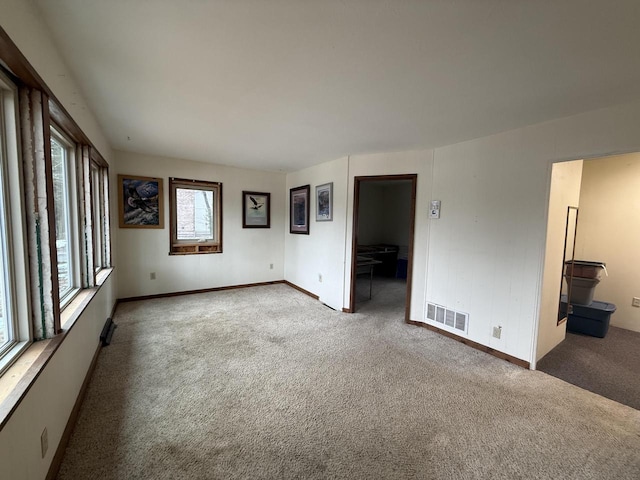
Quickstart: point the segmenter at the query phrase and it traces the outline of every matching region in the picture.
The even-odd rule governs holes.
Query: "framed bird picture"
[[[163,205],[163,178],[158,178],[127,175],[118,175],[118,190],[119,224],[120,228],[164,228]]]
[[[243,204],[243,228],[270,228],[270,193],[244,191],[242,192]]]

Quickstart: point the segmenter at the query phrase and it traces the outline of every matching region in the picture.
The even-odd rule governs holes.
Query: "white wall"
[[[431,181],[431,151],[422,151],[352,156],[328,162],[287,175],[287,190],[310,183],[314,197],[314,187],[330,181],[334,182],[334,222],[315,222],[315,204],[311,202],[311,216],[310,235],[289,234],[289,215],[287,211],[285,242],[285,279],[319,296],[321,301],[338,310],[349,307],[350,295],[354,188],[355,176],[399,174],[418,174],[416,217],[422,220],[416,222],[415,236],[416,246],[414,264],[424,265],[426,261],[427,224],[424,218],[426,214]],[[412,290],[412,318],[422,318],[424,306],[424,268],[422,274],[414,275]],[[318,281],[321,274],[324,281]]]
[[[640,309],[631,305],[632,297],[640,297],[640,153],[629,154],[585,161],[581,194],[576,250],[578,259],[604,261],[607,265],[609,276],[604,276],[596,288],[595,299],[617,304],[617,311],[611,316],[611,325],[640,332]]]
[[[339,238],[330,244],[314,234],[317,224],[312,222],[310,237],[287,235],[285,242],[286,259],[285,278],[314,293],[320,292],[317,274],[322,267],[308,252],[319,252],[334,275],[341,266],[343,274],[342,306],[348,307],[350,291],[350,270],[351,254],[354,176],[418,173],[418,181],[411,320],[425,321],[425,301],[431,301],[469,314],[469,339],[529,362],[535,368],[547,225],[547,214],[552,163],[640,149],[640,101],[628,104],[590,112],[433,150],[351,156],[347,161],[332,162],[287,175],[287,188],[309,183],[315,185],[336,178],[339,174],[319,176],[319,172],[340,166],[339,171],[348,173],[346,212],[346,241],[343,246]],[[442,200],[442,217],[437,220],[428,220],[428,202],[432,199]],[[503,326],[501,339],[492,338],[492,326]],[[340,201],[335,201],[335,213],[340,209]]]
[[[407,181],[398,181],[397,183],[381,182],[364,182],[360,183],[359,224],[358,241],[360,245],[379,244],[388,244],[401,246],[404,251],[408,246],[408,235],[410,227],[411,199],[411,183]]]
[[[111,148],[96,119],[83,97],[82,93],[69,69],[65,65],[64,59],[56,48],[48,27],[44,24],[39,11],[32,1],[16,0],[1,0],[0,5],[0,24],[47,85],[106,160],[110,162],[111,154]]]
[[[386,153],[350,156],[347,210],[347,246],[345,264],[349,266],[352,260],[351,249],[353,238],[353,223],[354,192],[355,176],[362,176],[402,174],[417,174],[416,209],[416,217],[414,237],[414,268],[412,281],[411,318],[417,320],[424,318],[425,290],[425,273],[424,266],[427,262],[428,246],[429,220],[427,219],[428,203],[431,198],[432,178],[432,150],[423,151]],[[345,307],[349,307],[349,302],[351,282],[351,273],[350,268],[346,268],[343,274]]]
[[[604,109],[442,148],[435,150],[434,197],[442,200],[442,219],[432,223],[429,258],[427,296],[429,300],[470,313],[468,338],[534,364],[535,357],[547,221],[547,211],[551,162],[598,156],[603,153],[636,150],[640,144],[640,102],[635,102],[627,105]],[[494,339],[491,335],[493,325],[503,326],[502,339]]]
[[[396,245],[404,248],[408,247],[408,233],[410,229],[411,197],[411,184],[407,182],[387,185],[384,190],[384,202],[386,207],[383,211],[383,226],[382,243]]]
[[[545,212],[548,162],[536,161],[539,147],[523,136],[514,143],[510,133],[435,150],[435,157],[433,197],[442,201],[441,219],[432,221],[428,270],[427,297],[432,302],[469,314],[468,337],[476,342],[526,360],[530,354],[538,291],[537,284],[541,270],[542,252],[546,225]],[[491,336],[493,326],[502,326],[502,339],[496,339]]]
[[[358,241],[360,245],[369,245],[383,243],[383,217],[386,207],[384,200],[384,186],[378,185],[377,182],[363,182],[360,187],[359,214],[358,237]]]
[[[286,280],[306,290],[319,296],[320,301],[337,310],[341,310],[345,305],[343,297],[343,281],[345,265],[345,237],[346,223],[350,221],[346,214],[347,192],[348,158],[346,157],[286,175],[286,209],[284,231],[285,238],[284,245],[286,254],[284,276]],[[289,234],[289,189],[308,184],[311,184],[310,235]],[[315,187],[333,181],[333,222],[315,222]],[[318,278],[322,275],[322,282]]]
[[[537,360],[539,360],[556,346],[564,340],[566,332],[566,322],[557,325],[563,263],[567,210],[569,206],[578,207],[580,198],[580,187],[582,175],[583,160],[572,161],[553,164],[549,200],[545,256],[539,320],[537,352]]]
[[[142,155],[117,151],[115,155],[115,168],[119,174],[159,177],[164,178],[164,229],[120,229],[115,222],[113,231],[118,253],[117,266],[119,274],[119,298],[176,292],[279,280],[284,278],[284,254],[283,243],[285,196],[285,174],[242,169],[199,162]],[[182,255],[169,255],[169,198],[168,177],[223,182],[223,254]],[[271,229],[242,229],[242,194],[243,190],[271,193]],[[113,196],[112,209],[117,211],[117,198]],[[150,280],[150,272],[156,272],[156,280]]]

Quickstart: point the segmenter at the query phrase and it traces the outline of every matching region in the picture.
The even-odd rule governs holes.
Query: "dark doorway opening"
[[[415,221],[415,210],[417,174],[404,175],[365,176],[355,177],[350,306],[350,311],[355,312],[366,305],[381,308],[385,306],[404,308],[405,321],[410,320],[411,293]]]

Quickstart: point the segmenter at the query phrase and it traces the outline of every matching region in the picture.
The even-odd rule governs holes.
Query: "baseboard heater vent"
[[[111,342],[114,331],[117,326],[112,320],[112,318],[108,318],[102,330],[100,337],[101,342],[103,346],[108,346]]]
[[[468,325],[468,313],[458,312],[433,303],[427,303],[427,319],[440,323],[449,327],[466,333]]]

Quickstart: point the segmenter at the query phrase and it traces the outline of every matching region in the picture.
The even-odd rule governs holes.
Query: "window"
[[[222,210],[221,206],[222,190],[222,183],[169,178],[170,194],[171,242],[170,254],[187,254],[222,253]]]
[[[108,244],[109,240],[108,181],[107,169],[93,162],[91,164],[92,189],[93,229],[93,246],[94,268],[96,273],[102,269],[109,266],[110,262]]]
[[[64,305],[70,301],[78,286],[79,269],[77,249],[77,208],[76,194],[75,167],[72,143],[52,127],[51,132],[51,147],[52,169],[55,220],[57,261],[60,304]]]
[[[10,344],[13,337],[13,324],[12,319],[13,315],[11,297],[11,291],[10,287],[12,283],[8,266],[11,254],[8,242],[8,235],[9,231],[8,222],[5,181],[6,171],[4,159],[4,155],[2,155],[2,167],[0,170],[0,187],[1,191],[0,200],[0,300],[0,352]],[[0,142],[3,146],[2,150],[4,151],[6,142],[3,128],[0,132]]]
[[[30,342],[30,310],[28,296],[27,257],[25,249],[25,237],[21,177],[21,164],[18,147],[19,143],[17,115],[17,94],[15,86],[0,71],[0,373],[5,370]]]
[[[108,164],[74,120],[66,111],[12,42],[0,29],[0,130],[0,375],[4,374],[14,361],[37,339],[47,339],[61,333],[62,310],[66,307],[65,322],[77,319],[84,306],[71,307],[70,302],[81,287],[89,289],[107,279],[109,271],[105,270],[96,275],[97,271],[111,264],[110,251]],[[16,403],[34,381],[35,377],[23,385],[16,386]],[[22,361],[18,370],[23,370],[34,358]],[[91,300],[96,293],[92,289],[84,298]],[[21,378],[19,372],[11,377],[10,383]],[[58,272],[57,277],[51,278],[51,272]],[[49,359],[53,351],[45,354]]]

